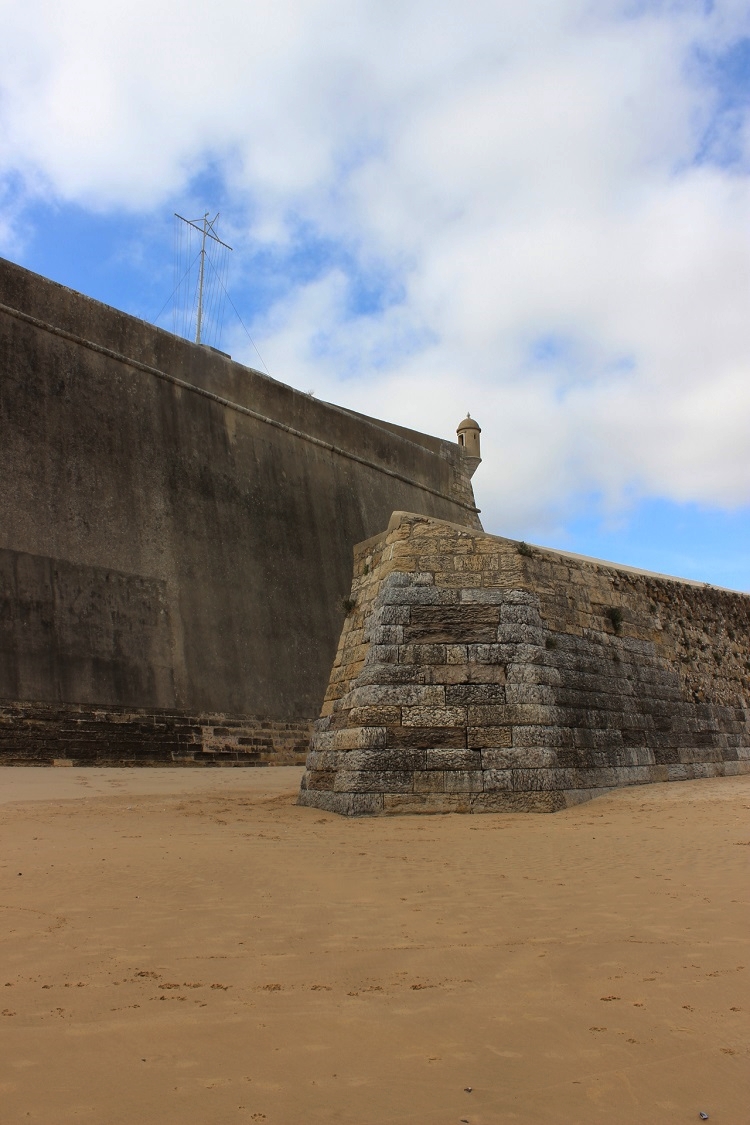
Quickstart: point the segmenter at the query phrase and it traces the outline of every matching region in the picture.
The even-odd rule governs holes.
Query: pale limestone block
[[[419,556],[418,561],[420,568],[433,574],[433,578],[435,573],[439,573],[445,571],[451,571],[453,568],[453,556],[449,554],[445,554],[428,553]]]

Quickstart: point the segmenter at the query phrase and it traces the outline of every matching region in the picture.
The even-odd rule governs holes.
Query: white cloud
[[[696,61],[750,34],[747,6],[738,2],[633,5],[575,0],[473,1],[461,6],[442,0],[287,0],[214,3],[123,0],[13,3],[5,1],[0,56],[0,160],[55,195],[99,208],[157,208],[210,157],[222,163],[236,195],[254,216],[247,244],[293,245],[299,224],[344,248],[361,273],[385,274],[401,297],[366,315],[352,315],[353,271],[341,262],[309,283],[290,287],[252,332],[274,375],[331,400],[446,435],[469,408],[483,423],[486,461],[475,482],[491,527],[553,528],[582,497],[600,493],[611,511],[637,494],[731,506],[750,502],[750,317],[750,248],[748,241],[750,118],[740,113],[734,144],[742,159],[730,168],[694,162],[719,103]],[[253,349],[237,335],[231,349],[255,365]]]

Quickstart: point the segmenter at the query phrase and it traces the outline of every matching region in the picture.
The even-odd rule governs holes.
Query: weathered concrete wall
[[[202,711],[280,720],[306,719],[317,715],[345,613],[341,603],[350,589],[352,545],[384,527],[395,508],[408,508],[479,527],[465,457],[454,443],[393,429],[313,399],[205,348],[201,348],[0,260],[0,699]]]
[[[388,532],[357,547],[351,599],[356,606],[345,622],[302,785],[300,803],[351,815],[409,812],[553,811],[618,786],[750,772],[750,596],[535,548],[417,516],[394,513]]]

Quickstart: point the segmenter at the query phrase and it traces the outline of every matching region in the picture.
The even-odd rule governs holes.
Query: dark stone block
[[[445,727],[436,728],[426,727],[387,727],[387,746],[395,748],[400,747],[418,749],[452,747],[466,747],[466,727],[449,728]]]

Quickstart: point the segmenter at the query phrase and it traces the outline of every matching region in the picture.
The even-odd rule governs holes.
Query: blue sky
[[[531,0],[523,5],[408,0],[396,7],[359,0],[257,0],[253,5],[217,0],[209,14],[197,3],[71,0],[63,7],[35,0],[22,7],[4,0],[0,69],[0,254],[149,321],[158,315],[174,288],[174,210],[190,217],[220,211],[219,232],[232,246],[227,285],[248,333],[228,307],[220,346],[240,360],[323,398],[450,438],[467,409],[481,421],[485,461],[473,481],[487,530],[745,590],[750,584],[750,19],[746,4]],[[170,305],[158,323],[171,328]]]

